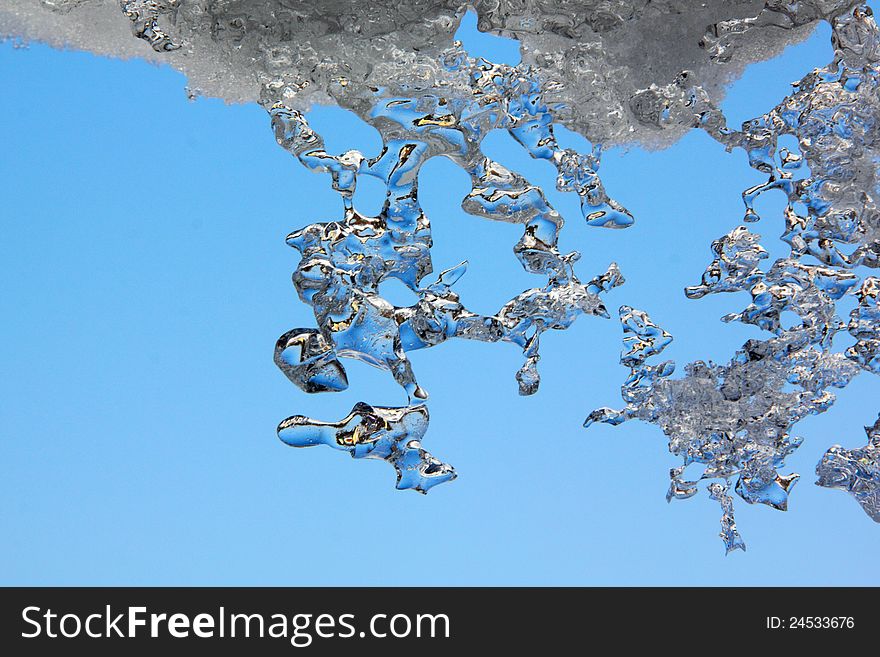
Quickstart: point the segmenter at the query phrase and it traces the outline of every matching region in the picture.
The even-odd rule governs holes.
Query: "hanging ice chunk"
[[[430,93],[424,102],[407,99],[379,100],[372,116],[386,143],[380,155],[369,160],[355,150],[333,157],[302,114],[278,104],[270,111],[277,142],[313,171],[330,173],[332,185],[341,197],[341,220],[314,224],[290,233],[286,242],[303,255],[292,279],[301,300],[314,308],[318,333],[306,336],[300,328],[283,336],[275,360],[293,382],[308,392],[345,389],[346,379],[339,358],[354,358],[389,371],[410,399],[426,399],[427,393],[419,385],[405,352],[433,346],[455,337],[490,342],[509,342],[521,347],[526,361],[516,375],[521,395],[535,394],[540,382],[538,371],[540,333],[550,329],[566,330],[580,314],[609,316],[599,296],[624,282],[615,264],[586,284],[580,282],[573,269],[579,253],[561,254],[556,247],[563,222],[538,188],[481,154],[479,145],[486,133],[465,124],[482,105],[458,103],[450,104]],[[521,292],[490,317],[468,311],[451,287],[466,271],[467,262],[445,270],[435,282],[423,286],[423,278],[432,271],[430,223],[419,202],[417,185],[420,168],[430,155],[445,155],[469,171],[475,186],[462,207],[484,217],[523,225],[525,233],[513,250],[526,271],[545,277],[545,285]],[[377,217],[363,216],[352,203],[357,181],[361,175],[378,177],[387,187],[385,205]],[[395,306],[379,295],[379,284],[394,277],[412,290],[418,300],[413,306]],[[523,109],[525,119],[513,113],[514,102],[504,99],[509,105],[503,123],[511,130],[529,121],[540,106],[537,100]],[[557,154],[550,123],[541,127],[541,148]],[[587,204],[608,205],[604,193]],[[477,88],[487,93],[481,77],[476,77]],[[289,351],[295,336],[300,352]]]
[[[723,541],[728,554],[732,551],[738,549],[745,551],[746,547],[737,529],[733,513],[733,506],[732,499],[727,493],[728,487],[726,483],[720,483],[716,482],[709,485],[708,490],[711,498],[719,503],[722,507],[721,530],[719,535]]]
[[[713,259],[698,285],[685,289],[692,299],[719,292],[749,292],[752,302],[741,312],[727,314],[722,320],[749,323],[771,334],[768,339],[748,341],[727,365],[692,362],[681,379],[671,379],[672,364],[648,365],[646,359],[662,351],[669,338],[639,311],[621,308],[625,343],[632,347],[620,360],[632,372],[621,390],[627,405],[622,410],[600,409],[589,415],[586,425],[598,420],[616,425],[633,417],[659,425],[669,439],[669,451],[682,458],[682,466],[672,469],[668,499],[686,499],[696,494],[698,482],[683,479],[686,467],[695,463],[704,465],[700,479],[721,479],[710,486],[710,494],[723,505],[722,535],[728,551],[744,546],[734,524],[728,481],[735,480],[734,491],[748,503],[758,502],[784,511],[798,474],[781,474],[785,459],[802,441],[791,435],[792,426],[805,416],[826,411],[835,402],[831,389],[845,387],[861,368],[876,373],[880,316],[877,278],[859,276],[857,266],[878,267],[880,221],[873,195],[877,188],[877,145],[880,141],[880,38],[869,7],[859,6],[827,16],[833,28],[834,62],[807,75],[780,105],[736,131],[727,128],[721,115],[698,89],[685,93],[680,80],[665,91],[670,115],[684,121],[689,108],[696,122],[728,148],[743,148],[752,167],[769,176],[768,181],[743,192],[746,223],[759,220],[753,206],[758,195],[775,189],[786,194],[783,238],[791,252],[764,271],[758,265],[768,257],[758,235],[741,225],[712,244]],[[850,489],[871,515],[876,508],[877,472],[872,431],[870,445],[861,451],[832,447],[819,466],[820,485]],[[724,59],[726,35],[771,21],[771,15],[785,16],[784,25],[803,19],[794,3],[768,3],[768,9],[755,20],[716,26],[718,38],[712,44],[713,57]],[[846,326],[837,314],[837,302],[852,293],[860,301]],[[833,337],[845,328],[858,341],[843,354],[833,350]],[[793,135],[799,142],[800,154],[778,146],[780,135]],[[810,176],[796,179],[792,174],[805,162]],[[798,318],[789,327],[782,319],[787,312]],[[808,15],[817,5],[801,5]]]
[[[564,222],[547,201],[542,191],[480,151],[480,142],[492,128],[506,127],[533,155],[559,164],[560,187],[578,192],[589,223],[621,228],[632,223],[630,215],[607,197],[595,172],[599,151],[573,169],[574,153],[560,150],[553,135],[549,109],[542,103],[539,87],[519,70],[479,63],[458,52],[454,66],[467,71],[477,100],[453,102],[432,92],[389,98],[378,97],[369,119],[383,136],[384,146],[379,156],[369,159],[356,150],[333,156],[301,113],[278,103],[270,111],[277,142],[311,170],[330,174],[332,188],[340,195],[340,220],[312,224],[291,233],[286,242],[302,255],[292,279],[301,300],[312,307],[318,328],[289,330],[276,344],[275,361],[292,382],[308,393],[344,390],[349,385],[340,359],[353,358],[389,371],[406,393],[409,404],[428,395],[417,381],[406,352],[438,345],[452,338],[513,343],[522,349],[525,362],[516,374],[520,395],[535,394],[541,382],[538,371],[540,334],[548,329],[565,330],[582,314],[609,317],[599,296],[624,283],[616,264],[584,285],[573,271],[579,253],[560,253],[556,245]],[[462,203],[463,209],[488,219],[521,224],[525,233],[513,250],[526,272],[541,276],[546,283],[515,296],[493,315],[483,316],[466,309],[452,287],[466,271],[466,261],[445,270],[431,283],[423,281],[432,272],[430,223],[418,198],[418,173],[429,156],[446,156],[469,172],[474,187]],[[364,216],[352,201],[360,175],[378,178],[386,187],[385,204],[378,216]],[[417,300],[412,306],[397,306],[380,296],[380,283],[395,277],[412,291]],[[399,459],[386,450],[374,451],[398,465],[415,459],[413,450]],[[410,487],[421,489],[452,478],[435,477]],[[505,109],[490,119],[485,114],[488,103]],[[280,435],[286,437],[303,420],[289,421]]]
[[[842,490],[851,494],[869,516],[876,522],[880,522],[880,416],[874,425],[865,429],[868,436],[868,443],[865,447],[848,450],[838,445],[832,446],[825,454],[815,470],[818,478],[816,483],[820,486]]]

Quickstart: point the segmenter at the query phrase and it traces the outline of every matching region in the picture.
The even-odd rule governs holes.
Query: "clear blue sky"
[[[749,550],[726,557],[718,534],[720,510],[704,491],[689,501],[665,503],[669,467],[677,465],[659,428],[641,423],[580,428],[585,415],[599,405],[619,406],[621,328],[616,320],[582,317],[572,329],[542,338],[541,390],[531,398],[518,397],[514,374],[522,360],[515,347],[458,341],[411,354],[418,380],[431,392],[427,449],[456,466],[460,477],[425,496],[394,490],[394,471],[384,463],[357,461],[327,448],[292,450],[274,436],[278,421],[296,413],[334,421],[357,401],[401,406],[403,394],[388,374],[348,360],[350,390],[336,395],[306,395],[290,384],[271,362],[275,339],[291,327],[314,325],[309,308],[299,303],[289,280],[298,256],[283,240],[294,227],[339,217],[339,204],[327,178],[310,173],[274,143],[264,110],[207,99],[187,102],[184,77],[164,67],[0,43],[0,178],[3,190],[0,323],[0,581],[4,584],[248,584],[269,585],[546,584],[634,585],[649,584],[880,584],[873,558],[880,548],[880,529],[847,494],[814,486],[814,466],[828,445],[864,445],[863,427],[877,418],[880,378],[863,375],[844,391],[832,411],[796,426],[806,443],[788,462],[801,476],[787,514],[737,501],[737,520]],[[531,160],[506,134],[492,134],[485,143],[489,154],[541,184],[568,221],[560,248],[583,252],[578,270],[586,280],[616,259],[628,281],[606,297],[612,310],[623,302],[646,310],[676,338],[667,353],[681,364],[701,357],[724,361],[757,329],[720,323],[717,318],[746,305],[742,294],[687,301],[681,289],[696,282],[710,260],[709,243],[735,226],[743,214],[740,191],[760,180],[741,152],[730,154],[697,131],[659,153],[609,151],[601,171],[608,191],[632,211],[638,223],[624,232],[585,227],[575,197],[555,192],[551,165]],[[456,286],[469,308],[488,313],[539,280],[524,273],[511,252],[521,228],[468,216],[457,205],[467,190],[467,176],[448,161],[435,158],[423,168],[419,190],[433,224],[436,270],[470,259],[470,269]],[[787,94],[788,83],[831,58],[826,27],[776,60],[753,66],[732,88],[724,108],[735,122],[761,113]],[[310,118],[333,152],[355,147],[374,155],[381,145],[376,131],[339,109],[316,109]],[[782,255],[780,200],[763,195],[761,231],[773,256]],[[507,42],[477,34],[470,19],[461,33],[471,51],[509,61],[516,56]],[[377,190],[364,185],[355,201],[368,210],[377,206]],[[577,147],[580,138],[567,132],[563,142]]]

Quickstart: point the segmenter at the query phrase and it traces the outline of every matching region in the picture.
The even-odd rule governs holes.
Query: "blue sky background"
[[[848,495],[815,487],[814,467],[828,445],[864,445],[863,427],[877,418],[880,378],[863,375],[842,392],[834,409],[795,427],[806,443],[788,462],[801,476],[787,514],[737,501],[737,521],[749,550],[726,557],[718,535],[720,510],[704,491],[689,501],[665,503],[669,467],[677,466],[658,427],[637,423],[581,429],[583,418],[596,406],[619,406],[621,328],[616,320],[582,317],[572,329],[542,338],[541,390],[531,398],[519,397],[514,375],[522,360],[516,347],[456,341],[411,354],[416,374],[431,394],[427,449],[456,466],[460,477],[425,496],[394,490],[394,471],[384,463],[357,461],[329,448],[290,450],[275,437],[276,423],[292,413],[339,420],[360,399],[379,405],[403,405],[403,394],[387,373],[346,360],[351,387],[340,395],[308,396],[290,384],[271,362],[275,339],[288,329],[315,323],[289,283],[298,256],[283,239],[295,227],[340,217],[340,205],[326,177],[310,173],[274,143],[264,110],[207,99],[187,102],[184,77],[166,68],[3,42],[0,46],[0,178],[3,190],[0,323],[0,580],[3,584],[462,585],[880,584],[873,560],[880,547],[880,530]],[[555,192],[551,165],[531,160],[506,134],[494,133],[484,142],[487,153],[538,182],[568,220],[560,248],[583,252],[578,270],[586,280],[616,259],[628,281],[606,297],[611,310],[624,303],[643,308],[676,337],[667,354],[681,364],[699,358],[725,361],[757,328],[719,323],[719,316],[745,307],[745,295],[686,300],[681,288],[696,283],[710,259],[709,243],[738,224],[743,213],[740,191],[762,179],[740,151],[729,155],[702,133],[694,132],[665,152],[610,150],[600,171],[609,192],[632,211],[638,223],[624,232],[590,228],[581,221],[576,198]],[[450,162],[435,158],[421,170],[420,193],[434,229],[436,271],[468,258],[471,268],[456,286],[466,306],[487,313],[540,280],[523,272],[511,250],[522,229],[469,216],[459,208],[468,177]],[[788,83],[830,60],[829,30],[823,25],[810,40],[750,69],[731,89],[724,108],[734,123],[762,113],[788,93]],[[381,147],[378,134],[346,111],[319,108],[309,118],[335,152],[357,147],[372,156]],[[470,17],[460,33],[470,51],[506,62],[518,59],[510,42],[477,34]],[[781,255],[781,198],[760,197],[765,219],[757,226],[773,256]],[[366,181],[355,200],[364,210],[378,210],[378,190]],[[583,144],[578,136],[561,130],[564,145]]]

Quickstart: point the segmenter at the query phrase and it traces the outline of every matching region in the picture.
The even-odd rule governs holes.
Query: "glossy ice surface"
[[[557,190],[577,193],[587,225],[618,229],[633,225],[633,215],[606,194],[598,175],[603,143],[668,144],[692,128],[702,129],[729,150],[741,149],[766,182],[744,191],[744,223],[711,244],[712,261],[698,283],[685,291],[693,299],[720,292],[748,292],[752,303],[721,319],[751,324],[768,335],[748,342],[724,366],[696,360],[676,379],[671,361],[649,364],[673,339],[645,313],[625,305],[620,310],[626,348],[620,362],[631,371],[622,389],[625,408],[593,411],[587,420],[619,424],[634,417],[660,426],[682,465],[672,469],[668,500],[695,496],[700,479],[711,479],[707,492],[722,506],[722,537],[728,551],[745,547],[736,527],[730,487],[743,500],[785,510],[798,474],[785,472],[784,461],[802,442],[790,432],[798,420],[831,407],[834,394],[861,371],[880,372],[879,281],[865,272],[880,267],[880,216],[876,207],[880,44],[870,8],[848,0],[678,3],[674,2],[474,3],[481,28],[520,40],[522,61],[517,67],[472,58],[451,38],[465,7],[457,2],[397,3],[289,4],[275,1],[135,0],[44,0],[41,8],[14,0],[0,12],[0,32],[47,39],[120,55],[145,54],[116,37],[119,21],[151,53],[190,74],[192,93],[216,94],[231,100],[257,100],[269,111],[278,143],[314,172],[327,173],[340,199],[339,216],[294,230],[286,240],[302,257],[292,278],[300,299],[314,310],[315,326],[291,329],[276,344],[275,363],[306,393],[341,391],[349,385],[342,359],[353,358],[388,371],[404,392],[399,409],[359,404],[343,421],[330,423],[294,415],[279,426],[281,440],[298,447],[325,443],[358,457],[383,458],[397,470],[398,487],[422,491],[455,477],[455,472],[420,447],[427,427],[426,390],[418,381],[406,353],[455,338],[516,344],[525,359],[515,377],[524,396],[537,392],[540,336],[549,329],[566,330],[580,314],[608,317],[600,295],[625,282],[613,261],[583,284],[574,269],[580,254],[557,249],[563,221],[540,188],[483,153],[480,142],[493,130],[505,130],[534,158],[557,168]],[[468,263],[432,263],[431,221],[418,200],[418,173],[424,163],[435,155],[447,158],[465,171],[473,184],[461,207],[476,216],[523,226],[513,254],[537,282],[489,316],[469,311],[453,288]],[[807,74],[782,103],[736,130],[717,108],[726,81],[746,64],[803,37],[818,20],[831,24],[835,56],[830,65]],[[379,131],[385,147],[375,159],[356,151],[330,154],[302,112],[314,102],[332,101],[353,111]],[[832,447],[818,467],[820,485],[846,489],[877,520],[876,425],[863,451]],[[759,219],[755,200],[768,191],[782,191],[787,201],[781,220],[787,254],[764,267],[769,254],[751,228]],[[359,178],[377,178],[386,188],[385,205],[376,217],[361,213],[352,201]],[[583,154],[558,146],[552,126],[566,124],[592,141]],[[415,295],[413,305],[396,306],[379,295],[379,284],[396,278]],[[857,298],[848,325],[837,314],[839,301]],[[703,467],[696,480],[684,472],[692,463]],[[835,349],[834,337],[851,337],[844,350]],[[103,27],[96,32],[84,28],[91,20]]]
[[[857,273],[880,266],[880,214],[872,197],[877,189],[877,145],[880,114],[880,44],[877,26],[868,7],[858,7],[832,18],[834,61],[797,82],[791,95],[766,114],[745,123],[739,131],[728,128],[720,111],[706,105],[694,116],[696,124],[728,148],[743,148],[752,167],[768,175],[766,183],[744,191],[745,223],[712,244],[713,259],[698,285],[686,289],[687,296],[695,299],[718,292],[749,292],[753,301],[741,312],[728,314],[721,320],[750,323],[771,334],[766,340],[750,340],[725,366],[697,361],[686,366],[684,378],[672,379],[673,363],[649,365],[644,362],[667,346],[670,336],[656,328],[643,312],[621,308],[625,340],[636,345],[620,359],[632,372],[621,390],[627,405],[623,410],[599,409],[586,420],[618,424],[633,417],[659,425],[669,439],[669,450],[682,458],[682,466],[672,469],[668,499],[693,497],[699,482],[682,478],[686,468],[694,462],[704,467],[699,479],[735,480],[735,491],[743,500],[785,510],[798,474],[781,474],[785,458],[802,443],[789,432],[805,416],[826,411],[836,400],[831,389],[844,387],[862,370],[878,373],[878,279]],[[830,449],[818,468],[820,485],[848,489],[876,521],[878,485],[874,433],[866,450]],[[769,257],[747,225],[760,220],[754,209],[755,198],[772,189],[786,194],[782,238],[791,252],[762,271],[761,262]],[[723,506],[722,537],[728,551],[745,547],[736,529],[727,484],[712,483],[708,492]],[[859,300],[847,326],[837,314],[837,302],[853,294]],[[846,329],[855,342],[843,352],[832,350],[833,337]],[[795,137],[799,153],[778,144],[783,135]],[[784,313],[793,314],[794,322],[786,327]],[[690,98],[700,97],[697,89],[687,92]]]

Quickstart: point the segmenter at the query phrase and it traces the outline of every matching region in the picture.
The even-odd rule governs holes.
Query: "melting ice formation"
[[[686,91],[687,104],[697,109],[696,123],[728,148],[744,148],[752,167],[769,175],[766,183],[745,191],[746,222],[758,221],[753,202],[758,195],[774,188],[787,195],[782,239],[790,246],[790,255],[773,263],[766,272],[758,268],[768,254],[744,224],[712,244],[713,259],[699,284],[685,290],[690,299],[718,292],[748,291],[753,301],[740,313],[729,314],[721,319],[752,324],[772,334],[765,340],[749,340],[727,365],[699,362],[688,364],[683,378],[671,379],[674,363],[648,364],[672,339],[644,313],[623,306],[624,341],[630,348],[620,359],[632,372],[622,387],[625,409],[597,409],[586,420],[618,424],[633,417],[659,425],[669,439],[669,451],[682,458],[682,466],[672,469],[668,500],[695,496],[698,482],[684,479],[685,468],[694,462],[704,466],[700,479],[720,479],[708,491],[722,505],[722,536],[728,551],[745,547],[734,522],[727,482],[735,478],[735,492],[748,503],[762,503],[784,511],[798,474],[779,474],[786,458],[802,441],[789,433],[793,425],[805,416],[826,411],[836,399],[830,389],[844,387],[861,369],[880,374],[880,278],[858,276],[859,269],[880,267],[880,215],[872,197],[877,191],[877,152],[880,111],[880,45],[878,29],[869,9],[861,6],[832,18],[834,62],[812,72],[796,84],[792,94],[764,116],[745,123],[740,132],[727,128],[719,111],[700,102],[697,89]],[[849,490],[873,519],[880,518],[876,426],[867,449],[847,451],[837,446],[829,450],[818,467],[819,485]],[[836,315],[836,303],[848,294],[859,299],[847,325]],[[831,351],[833,337],[845,328],[856,342],[843,353]],[[796,137],[800,154],[777,146],[781,134]],[[787,310],[797,315],[801,324],[784,329],[780,315]],[[805,161],[810,172],[796,178]]]
[[[698,284],[685,290],[692,300],[718,292],[748,292],[752,300],[745,309],[721,319],[749,323],[767,332],[767,338],[750,340],[725,364],[690,362],[682,378],[673,378],[674,363],[655,361],[672,339],[644,310],[620,307],[625,349],[620,362],[631,371],[621,389],[624,408],[593,410],[584,424],[640,419],[660,426],[681,465],[672,469],[667,500],[697,495],[701,479],[722,510],[721,535],[728,551],[746,547],[736,527],[731,489],[743,500],[785,510],[798,474],[785,473],[785,460],[802,442],[790,432],[800,419],[829,409],[835,394],[862,370],[880,374],[880,280],[866,272],[880,267],[880,214],[875,204],[880,106],[880,39],[870,8],[852,0],[714,0],[698,3],[638,0],[533,1],[529,0],[474,0],[480,28],[520,40],[522,64],[509,66],[472,58],[452,38],[466,5],[458,0],[411,2],[288,3],[281,0],[41,0],[8,0],[0,11],[0,33],[76,45],[104,53],[162,58],[187,73],[193,93],[215,94],[234,101],[257,100],[267,108],[278,143],[312,171],[328,173],[342,205],[339,220],[304,226],[286,240],[302,256],[292,278],[300,299],[313,308],[316,326],[290,330],[276,343],[275,362],[292,382],[308,393],[340,391],[349,385],[342,359],[355,358],[388,371],[406,392],[407,405],[395,409],[360,403],[338,423],[293,416],[279,425],[279,437],[293,447],[326,444],[360,458],[384,459],[396,469],[398,487],[425,491],[456,476],[454,469],[421,448],[428,424],[427,393],[418,381],[406,353],[454,338],[510,343],[522,349],[525,364],[515,375],[522,395],[537,392],[540,334],[568,328],[579,315],[609,316],[600,296],[624,282],[615,264],[583,284],[574,270],[578,255],[556,248],[563,221],[538,187],[481,153],[480,142],[493,129],[506,129],[531,156],[556,166],[558,189],[579,194],[584,220],[593,227],[626,228],[634,217],[606,194],[597,173],[603,144],[668,145],[691,128],[703,129],[728,150],[741,149],[768,181],[744,192],[745,222],[711,244],[712,261]],[[537,283],[488,317],[469,311],[452,288],[467,268],[463,262],[432,276],[430,221],[418,203],[418,172],[426,159],[448,157],[471,176],[472,188],[461,204],[471,214],[524,227],[513,253]],[[735,131],[717,108],[726,82],[751,61],[773,55],[822,19],[832,26],[835,60],[805,76],[779,105]],[[880,418],[863,449],[830,448],[817,467],[818,485],[849,491],[872,519],[880,521]],[[350,109],[379,130],[385,145],[372,160],[357,151],[330,154],[303,115],[311,103],[329,101]],[[759,220],[754,200],[772,189],[786,194],[782,237],[789,254],[764,268],[768,254],[749,227]],[[351,202],[360,175],[378,178],[388,190],[379,216],[364,216]],[[379,283],[393,277],[404,283],[419,299],[412,306],[395,306],[379,295]],[[587,154],[561,148],[554,137],[554,123],[575,129],[596,144]],[[837,314],[837,302],[852,296],[858,301],[846,324]],[[848,334],[852,341],[843,352],[832,349],[835,336]],[[782,135],[795,137],[797,152],[778,145]],[[801,324],[783,326],[784,312],[795,313]],[[703,469],[696,481],[685,472],[694,463]]]
[[[311,170],[331,173],[333,188],[342,196],[342,220],[309,225],[288,235],[287,243],[303,255],[292,279],[301,300],[313,308],[318,329],[298,328],[283,335],[276,346],[275,361],[290,380],[307,392],[338,391],[348,387],[341,357],[353,358],[387,370],[404,389],[410,402],[428,397],[417,381],[405,352],[434,346],[452,338],[512,343],[522,348],[525,362],[516,375],[521,395],[534,394],[538,388],[539,339],[543,330],[568,328],[581,313],[609,317],[599,295],[624,282],[615,264],[584,285],[573,271],[579,253],[560,253],[556,245],[563,221],[540,189],[481,153],[480,142],[491,128],[505,128],[534,157],[551,161],[558,169],[558,189],[578,192],[588,224],[621,229],[633,223],[630,213],[606,195],[596,173],[599,149],[585,155],[561,149],[553,136],[551,110],[543,101],[538,81],[515,68],[473,60],[456,45],[444,55],[447,67],[466,70],[473,87],[469,98],[451,100],[432,93],[410,97],[379,97],[369,119],[381,132],[385,148],[372,160],[354,150],[332,157],[301,113],[277,103],[270,111],[277,141]],[[466,262],[450,267],[427,285],[422,280],[432,272],[430,223],[419,204],[417,186],[419,169],[429,156],[447,156],[471,175],[472,189],[461,204],[467,211],[487,219],[522,224],[523,234],[513,251],[526,271],[544,277],[545,284],[517,295],[490,317],[468,311],[451,287],[466,271]],[[358,433],[358,439],[376,447],[368,454],[383,457],[397,468],[399,488],[410,487],[423,491],[454,476],[451,466],[440,465],[418,446],[420,479],[401,474],[402,453],[415,454],[406,445],[418,439],[404,431],[395,431],[396,442],[386,448],[387,413],[407,413],[406,409],[375,409],[366,413],[381,430]],[[359,175],[377,176],[387,187],[384,207],[377,217],[364,216],[353,206],[352,199]],[[398,279],[419,297],[413,306],[396,307],[379,295],[379,284],[390,277]],[[299,438],[289,444],[311,444],[301,417],[295,422]],[[358,441],[335,442],[359,457]],[[418,431],[423,432],[428,418],[425,414]],[[315,422],[314,428],[323,432],[325,425]]]

